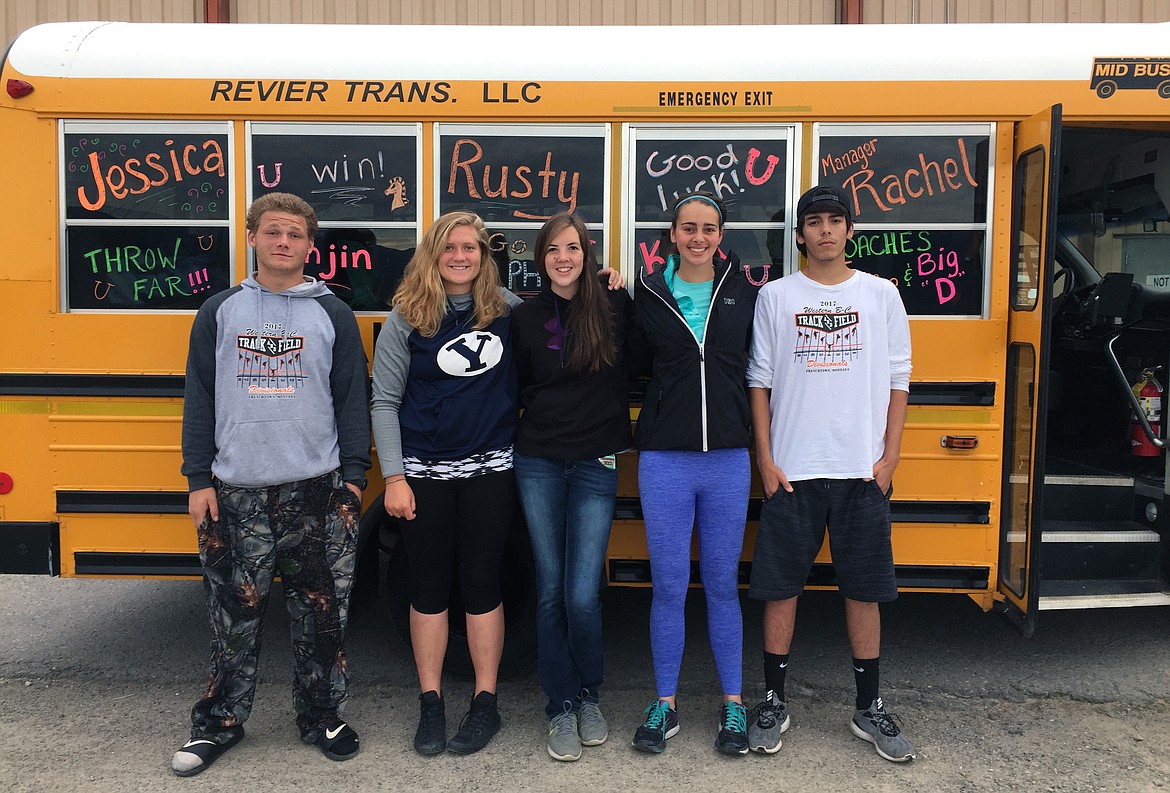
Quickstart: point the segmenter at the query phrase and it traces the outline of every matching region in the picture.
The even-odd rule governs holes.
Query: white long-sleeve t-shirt
[[[770,444],[774,462],[789,480],[868,478],[884,452],[886,423],[891,390],[908,390],[911,367],[911,345],[907,315],[896,286],[884,279],[856,270],[845,282],[824,286],[799,271],[762,287],[756,304],[751,351],[747,373],[747,386],[770,389]]]

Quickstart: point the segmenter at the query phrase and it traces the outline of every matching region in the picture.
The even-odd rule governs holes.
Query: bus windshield
[[[1061,176],[1059,209],[1060,263],[1066,267],[1088,266],[1100,277],[1112,272],[1133,273],[1135,283],[1157,291],[1170,291],[1170,127],[1162,126],[1124,129],[1080,128],[1066,125],[1062,142],[1066,166]]]

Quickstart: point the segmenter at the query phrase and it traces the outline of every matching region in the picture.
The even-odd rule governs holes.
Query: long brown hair
[[[490,253],[488,234],[482,220],[474,213],[459,211],[442,215],[429,227],[415,253],[405,270],[403,277],[390,303],[410,325],[426,337],[434,336],[448,310],[447,298],[437,264],[451,232],[459,226],[468,226],[474,230],[478,239],[481,260],[479,272],[472,284],[473,303],[476,317],[475,328],[482,329],[506,313],[506,303],[503,297],[498,269]]]
[[[577,233],[584,256],[583,269],[577,283],[577,290],[570,302],[573,311],[572,342],[569,346],[569,365],[572,370],[582,372],[597,372],[604,366],[612,366],[616,358],[614,321],[608,298],[597,276],[598,266],[589,238],[587,228],[581,220],[571,214],[564,213],[552,216],[540,229],[535,244],[536,265],[539,273],[546,284],[549,280],[546,262],[547,254],[553,240],[567,228],[573,228]]]

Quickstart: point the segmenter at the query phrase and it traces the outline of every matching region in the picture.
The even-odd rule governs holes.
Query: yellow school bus
[[[467,208],[486,218],[502,277],[520,295],[540,288],[531,250],[541,221],[560,210],[576,212],[590,228],[599,259],[633,277],[665,260],[669,204],[690,190],[711,189],[728,202],[727,247],[765,281],[800,267],[792,232],[795,198],[812,184],[836,184],[852,200],[857,229],[848,253],[853,265],[896,282],[910,315],[914,351],[909,413],[892,506],[898,584],[903,591],[965,593],[984,610],[1004,610],[1030,632],[1040,609],[1169,604],[1165,467],[1158,381],[1170,363],[1170,83],[1157,79],[1170,55],[1170,24],[562,28],[180,25],[96,23],[45,24],[22,33],[5,55],[0,103],[0,215],[8,232],[0,288],[0,571],[79,577],[185,577],[200,570],[179,465],[184,360],[193,311],[212,293],[243,280],[250,263],[241,227],[249,201],[273,189],[300,193],[316,207],[322,225],[307,265],[355,310],[367,346],[380,330],[394,286],[426,225],[441,212]],[[622,454],[621,486],[603,580],[613,585],[650,583],[633,458]],[[401,593],[402,551],[372,487],[362,527],[391,551],[389,589]],[[505,571],[509,615],[522,615],[532,587],[522,562]],[[835,585],[827,549],[809,578],[815,588]],[[754,499],[742,560],[746,581],[759,502]]]

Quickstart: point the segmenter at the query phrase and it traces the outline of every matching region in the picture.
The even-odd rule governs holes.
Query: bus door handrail
[[[1114,351],[1113,346],[1121,334],[1113,334],[1105,345],[1108,359],[1112,365],[1118,381],[1127,397],[1137,421],[1142,428],[1146,436],[1155,447],[1160,448],[1164,446],[1163,440],[1157,436],[1149,422],[1132,387],[1129,383]]]

